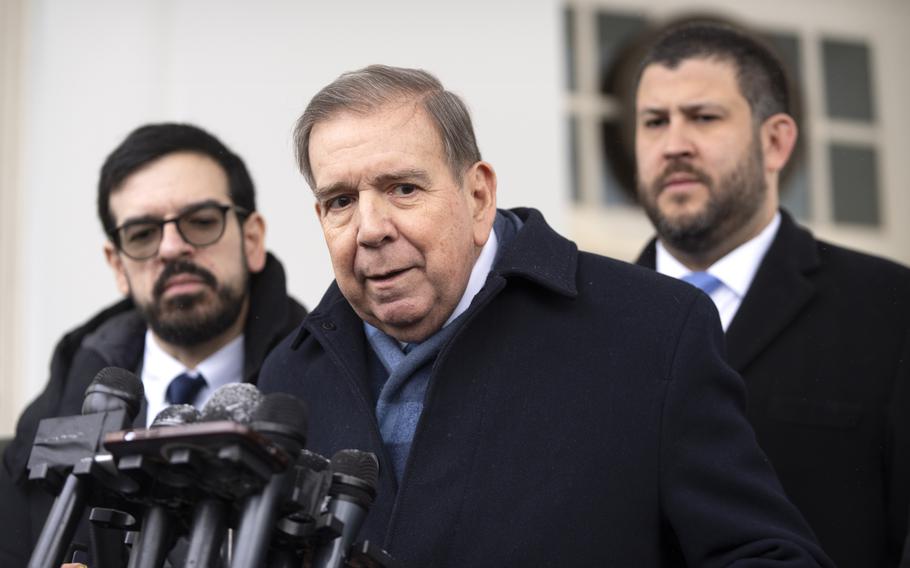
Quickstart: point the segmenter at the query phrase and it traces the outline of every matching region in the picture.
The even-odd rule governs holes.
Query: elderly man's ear
[[[473,234],[475,246],[482,247],[486,242],[495,219],[496,211],[496,195],[497,181],[495,171],[489,163],[482,161],[477,161],[465,174],[464,183],[468,198],[472,207],[472,217],[474,221],[474,230]]]

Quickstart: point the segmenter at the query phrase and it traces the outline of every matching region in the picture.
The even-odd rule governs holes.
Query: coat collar
[[[290,346],[292,350],[297,350],[307,337],[312,336],[319,341],[349,375],[359,381],[368,376],[365,357],[366,341],[362,322],[341,292],[336,282],[332,282],[319,304],[303,322]]]
[[[816,289],[810,277],[821,265],[815,240],[811,233],[797,225],[787,211],[781,210],[781,223],[776,236],[760,265],[754,279],[726,333],[728,361],[736,370],[742,372],[754,359],[801,311],[814,295]],[[639,256],[636,264],[656,269],[656,240],[652,239]]]
[[[244,346],[245,352],[243,380],[256,383],[259,370],[266,356],[276,344],[295,328],[306,313],[306,309],[287,295],[285,272],[282,265],[272,254],[268,252],[264,270],[250,276],[250,307],[244,329]]]
[[[578,258],[578,250],[576,244],[555,232],[546,222],[539,210],[528,208],[511,209],[523,222],[523,226],[517,235],[504,246],[494,267],[493,273],[505,278],[520,277],[558,294],[573,298],[578,295],[576,281]]]

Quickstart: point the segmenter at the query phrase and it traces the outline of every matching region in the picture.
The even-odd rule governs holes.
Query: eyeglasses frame
[[[108,231],[107,234],[118,250],[131,259],[137,261],[143,261],[152,258],[158,254],[164,235],[164,226],[169,223],[174,223],[178,234],[185,243],[196,248],[203,248],[219,242],[224,235],[227,227],[227,212],[232,209],[237,215],[238,221],[242,226],[243,222],[251,213],[248,209],[232,204],[225,204],[214,201],[206,201],[189,206],[180,213],[170,218],[156,220],[148,220],[128,221]],[[222,230],[214,240],[205,244],[195,244],[188,239],[181,229],[178,221],[186,215],[191,214],[208,207],[217,209],[221,212],[223,220]],[[120,238],[120,230],[135,224],[156,224],[161,232],[158,244],[153,253],[147,256],[135,257],[124,250]]]

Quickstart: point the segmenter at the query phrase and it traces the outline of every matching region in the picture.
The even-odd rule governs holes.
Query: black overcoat
[[[524,227],[503,248],[487,281],[436,360],[400,488],[389,467],[381,468],[379,493],[360,536],[383,545],[404,567],[601,566],[636,567],[688,565],[703,567],[736,565],[745,558],[762,558],[748,566],[829,566],[796,509],[786,500],[743,414],[744,390],[741,379],[722,361],[723,337],[711,300],[692,288],[639,267],[577,251],[575,244],[554,233],[535,210],[517,209]],[[310,406],[310,448],[327,456],[344,447],[373,451],[387,463],[375,418],[362,324],[334,283],[298,332],[273,351],[263,368],[259,386],[265,391],[286,391],[304,398]]]
[[[816,240],[808,231],[798,226],[785,211],[778,231],[726,333],[729,364],[743,376],[748,390],[748,415],[760,443],[776,469],[784,489],[809,522],[826,551],[841,568],[896,567],[907,530],[907,517],[910,495],[910,270],[903,266]],[[655,267],[655,249],[652,241],[637,262],[646,267]]]

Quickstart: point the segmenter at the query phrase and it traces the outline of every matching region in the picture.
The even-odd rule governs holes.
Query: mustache
[[[660,189],[665,186],[668,178],[675,174],[682,173],[691,175],[699,182],[706,186],[710,187],[712,183],[710,176],[703,171],[697,168],[687,161],[676,160],[670,162],[654,183],[655,188]]]
[[[184,260],[176,260],[166,265],[164,269],[156,281],[153,290],[154,297],[159,300],[164,293],[167,281],[171,278],[179,274],[189,274],[199,277],[206,284],[213,288],[217,288],[217,280],[213,274],[207,270],[191,262]]]

